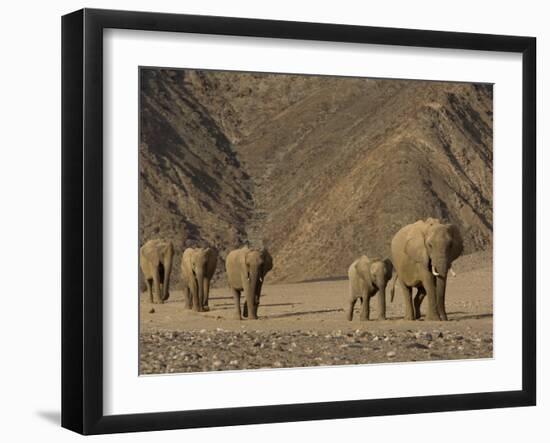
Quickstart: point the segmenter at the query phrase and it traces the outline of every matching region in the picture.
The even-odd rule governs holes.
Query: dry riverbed
[[[196,313],[184,309],[180,291],[173,291],[168,302],[161,305],[151,305],[142,294],[140,306],[140,374],[151,374],[265,368],[338,365],[412,361],[490,358],[493,353],[492,284],[492,259],[488,253],[479,253],[460,258],[453,266],[458,275],[448,279],[447,306],[449,317],[447,322],[403,321],[402,297],[398,289],[393,305],[388,302],[388,320],[360,322],[357,309],[353,322],[346,321],[342,307],[348,292],[347,281],[342,279],[290,284],[265,285],[259,311],[259,320],[233,320],[233,300],[227,288],[215,288],[211,291],[210,312]],[[376,300],[372,300],[371,317],[376,318]]]

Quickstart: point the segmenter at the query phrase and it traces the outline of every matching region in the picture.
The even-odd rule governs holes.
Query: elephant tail
[[[394,272],[392,278],[391,278],[389,283],[390,293],[390,302],[393,303],[395,292],[395,286],[397,278],[397,274],[398,273]]]

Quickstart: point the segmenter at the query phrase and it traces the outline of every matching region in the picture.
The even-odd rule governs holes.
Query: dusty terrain
[[[342,310],[349,284],[345,278],[287,284],[268,284],[264,286],[259,312],[260,317],[257,321],[233,320],[234,305],[229,289],[222,287],[212,289],[210,301],[211,312],[196,313],[184,310],[180,291],[172,291],[169,301],[161,305],[151,305],[142,293],[140,305],[140,373],[146,374],[302,366],[356,364],[388,362],[483,358],[492,357],[493,348],[492,287],[492,257],[487,251],[460,257],[453,266],[457,277],[448,276],[447,309],[450,318],[448,322],[402,321],[402,294],[397,288],[394,304],[388,303],[388,320],[359,322],[357,305],[353,322],[346,321]],[[372,300],[371,318],[376,318],[377,312],[376,300]]]
[[[170,299],[164,305],[150,305],[142,294],[140,305],[140,370],[143,374],[253,368],[489,357],[492,353],[492,272],[490,251],[492,247],[493,95],[491,85],[416,81],[144,68],[140,70],[140,244],[154,237],[173,241],[175,250]],[[464,240],[464,255],[454,266],[458,276],[449,279],[447,300],[448,322],[403,322],[401,293],[390,307],[388,321],[346,322],[342,308],[348,291],[345,276],[349,265],[360,255],[388,257],[391,238],[404,225],[432,216],[456,224]],[[266,278],[257,321],[233,321],[234,303],[226,286],[223,263],[229,250],[246,245],[269,248],[275,266]],[[182,309],[180,259],[185,247],[212,246],[220,253],[210,301],[211,312],[198,314]],[[376,302],[370,316],[376,317]]]

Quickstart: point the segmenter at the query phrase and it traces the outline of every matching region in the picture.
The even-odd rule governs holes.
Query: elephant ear
[[[425,233],[421,230],[413,230],[408,237],[405,246],[405,252],[414,262],[422,264],[427,267],[429,260],[425,243]]]
[[[273,267],[273,263],[272,258],[268,251],[267,250],[263,250],[263,256],[264,260],[263,269],[263,275],[265,276]]]
[[[459,230],[457,226],[453,224],[448,224],[447,226],[451,235],[452,239],[452,243],[450,253],[450,258],[452,262],[461,255],[463,251],[463,240]]]
[[[208,275],[213,275],[214,273],[216,268],[218,255],[216,250],[212,248],[207,248],[207,254],[208,260],[207,265]]]
[[[247,269],[248,265],[247,258],[249,252],[248,248],[244,248],[241,251],[240,255],[239,253],[239,261],[241,265],[243,270]]]

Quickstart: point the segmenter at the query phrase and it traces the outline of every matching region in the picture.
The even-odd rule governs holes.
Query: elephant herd
[[[266,275],[272,268],[272,259],[270,255],[265,249],[257,250],[244,247],[231,251],[225,259],[227,279],[232,292],[235,304],[235,318],[241,320],[240,296],[244,292],[245,299],[241,316],[256,320],[263,281]],[[200,312],[209,311],[208,303],[210,284],[215,272],[219,253],[214,248],[187,248],[183,253],[181,263],[181,271],[185,308]],[[140,248],[140,265],[143,273],[151,303],[162,303],[169,298],[169,281],[174,252],[172,242],[155,239],[147,242]]]
[[[451,264],[463,253],[463,240],[456,225],[443,223],[439,219],[429,218],[403,227],[396,233],[391,242],[391,259],[373,259],[363,255],[352,263],[348,269],[349,293],[345,307],[346,318],[351,321],[355,304],[359,298],[362,302],[360,320],[369,320],[370,299],[377,295],[378,301],[378,320],[386,320],[386,287],[390,288],[390,297],[393,302],[396,283],[400,286],[404,299],[404,320],[415,320],[420,318],[420,307],[425,297],[429,301],[425,320],[447,320],[445,305],[446,282],[448,272],[452,273]],[[256,320],[262,287],[266,275],[273,267],[272,257],[265,248],[260,250],[244,247],[229,252],[225,261],[227,282],[232,292],[235,305],[234,317],[240,321],[243,317]],[[183,283],[184,301],[186,308],[200,312],[209,311],[208,303],[210,284],[216,269],[218,254],[214,248],[187,248],[183,253],[181,263],[181,274]],[[169,282],[174,252],[172,242],[157,239],[146,242],[140,249],[140,266],[144,276],[151,303],[162,303],[169,298]],[[241,315],[240,297],[244,291],[244,302]],[[413,299],[413,288],[418,289]]]

